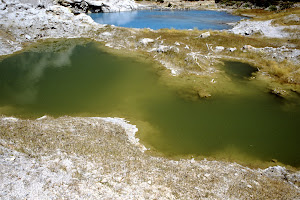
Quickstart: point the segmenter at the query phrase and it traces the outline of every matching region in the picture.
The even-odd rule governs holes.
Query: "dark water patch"
[[[244,17],[236,16],[232,15],[225,12],[199,10],[189,11],[170,11],[144,10],[142,11],[123,12],[111,13],[95,13],[89,14],[95,22],[102,24],[107,24],[124,27],[135,28],[150,28],[155,30],[164,28],[185,29],[191,29],[196,28],[200,30],[208,29],[219,30],[231,28],[227,23],[237,22]]]
[[[224,68],[226,73],[232,77],[236,79],[246,79],[251,77],[253,73],[254,73],[258,71],[258,69],[248,64],[239,62],[231,62],[227,61],[229,62],[225,62]]]
[[[152,66],[130,58],[118,57],[100,50],[95,44],[91,43],[85,46],[71,46],[59,52],[27,52],[7,58],[0,63],[0,113],[5,114],[40,117],[45,114],[56,116],[66,115],[124,117],[139,127],[139,135],[143,142],[168,155],[178,155],[191,154],[207,156],[221,155],[221,158],[232,158],[232,160],[242,160],[257,159],[263,161],[269,161],[274,158],[281,162],[295,166],[300,166],[300,160],[298,142],[300,138],[298,133],[300,118],[300,108],[298,103],[291,109],[282,109],[281,103],[273,99],[273,97],[246,83],[241,84],[241,94],[228,96],[216,96],[208,100],[189,101],[178,96],[176,91],[172,90],[159,82],[159,78]],[[238,66],[228,67],[240,77],[247,77],[251,71],[234,71]],[[240,64],[242,68],[245,64]]]

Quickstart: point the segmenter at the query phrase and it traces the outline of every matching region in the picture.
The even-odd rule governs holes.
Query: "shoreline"
[[[209,63],[218,63],[217,58],[240,58],[236,51],[256,53],[266,51],[266,57],[272,57],[274,53],[278,54],[283,51],[278,47],[269,50],[264,47],[247,46],[239,51],[241,47],[225,46],[223,50],[218,50],[218,44],[212,42],[217,38],[233,37],[242,40],[241,36],[225,32],[215,31],[190,31],[164,30],[130,29],[97,24],[85,14],[73,15],[68,8],[55,5],[44,8],[32,8],[25,4],[12,12],[21,12],[16,18],[9,14],[1,23],[0,32],[1,58],[22,51],[27,44],[33,44],[37,41],[54,38],[88,38],[105,44],[114,51],[127,50],[136,51],[163,64],[171,70],[175,76],[181,71],[215,79],[218,73],[210,72],[216,68]],[[162,170],[158,165],[162,165],[170,169],[167,179],[160,182],[155,174],[158,171],[152,171],[147,168],[149,173],[154,173],[153,180],[145,180],[143,173],[130,176],[129,181],[123,184],[122,180],[115,176],[111,171],[99,172],[103,177],[90,178],[94,184],[100,181],[99,190],[111,188],[111,193],[116,198],[126,198],[147,197],[147,190],[158,190],[155,194],[157,198],[164,195],[170,199],[178,197],[182,199],[193,197],[212,199],[234,198],[248,198],[248,194],[255,194],[264,193],[268,199],[268,195],[279,198],[282,194],[299,195],[300,172],[290,172],[283,167],[270,167],[264,170],[258,169],[254,170],[237,164],[219,161],[193,160],[185,160],[176,161],[161,157],[154,157],[139,153],[135,146],[126,144],[128,137],[116,136],[121,138],[119,143],[125,148],[134,149],[132,155],[139,155],[135,159],[142,159],[136,163],[143,162],[142,167],[146,167],[145,163],[152,167],[151,162],[155,162],[157,166],[152,166]],[[67,176],[69,181],[63,184],[71,190],[69,198],[76,198],[74,189],[66,185],[75,184],[84,184],[84,189],[80,189],[80,198],[89,193],[88,189],[91,185],[85,177],[89,173],[95,174],[94,172],[84,171],[82,166],[87,158],[81,156],[79,160],[74,159],[73,152],[65,152],[64,156],[65,162],[61,157],[62,153],[57,153],[49,149],[49,156],[60,159],[61,164],[70,161],[77,163],[78,178],[74,179],[75,174],[68,169],[69,164],[62,164],[61,170],[54,167],[55,176]],[[48,169],[53,168],[45,157],[47,153],[40,156],[33,147],[28,148],[23,154],[15,151],[17,145],[1,138],[1,163],[9,171],[9,165],[20,165],[19,161],[25,159],[26,163],[35,162],[39,165],[40,169]],[[89,118],[65,118],[57,119],[45,118],[38,120],[16,120],[6,117],[2,117],[0,127],[5,127],[9,126],[16,127],[24,125],[43,126],[48,123],[50,127],[54,127],[52,131],[56,133],[58,130],[55,123],[61,123],[67,121],[74,123],[78,120],[84,124],[91,123]],[[188,55],[189,62],[195,67],[185,69],[179,60],[179,66],[175,66],[165,54],[167,52],[177,56],[177,47],[182,54]],[[165,36],[171,34],[177,35],[174,39],[188,36],[197,42],[202,39],[205,46],[191,51],[192,45],[184,40],[178,40],[178,46],[172,40],[168,41]],[[198,184],[186,182],[193,193],[177,191],[178,187],[184,191],[184,186],[178,186],[180,181],[184,183],[189,180],[183,176],[185,172]],[[22,177],[20,181],[13,179],[11,180],[20,183],[23,189],[26,181],[35,178],[23,175],[18,171],[13,171],[18,176]],[[129,188],[127,192],[137,190],[137,196],[126,196],[115,188],[124,187]],[[178,171],[182,170],[178,165],[187,170],[181,172],[178,180],[172,183],[172,170]],[[35,24],[27,20],[28,16],[39,16],[41,23]],[[6,177],[2,175],[2,191],[8,187],[4,182],[12,175],[8,173]],[[281,91],[282,86],[277,86],[271,90],[279,94],[286,93]],[[210,92],[199,90],[200,98],[209,96]],[[110,125],[109,118],[95,118],[91,121],[103,120]],[[277,188],[282,193],[277,193],[272,189],[276,188],[276,184],[281,185],[284,189]],[[138,184],[144,184],[143,188],[134,184],[134,176],[137,176]],[[102,166],[99,161],[93,163],[92,169],[98,170],[95,166]],[[45,194],[55,195],[53,190],[48,188]],[[109,129],[114,130],[119,126],[103,125]],[[97,188],[92,187],[94,197],[97,198]],[[215,185],[208,182],[214,179],[220,182]],[[269,191],[263,187],[269,184],[273,185]],[[46,140],[45,135],[42,130],[41,141]],[[11,193],[7,193],[4,197],[12,197],[13,189]],[[58,189],[53,180],[50,184],[56,189]],[[71,128],[71,124],[67,124],[65,129]],[[265,79],[261,74],[255,77]],[[36,182],[31,182],[30,187],[32,188]],[[25,20],[23,24],[19,24],[19,20]],[[102,193],[99,197],[109,197]],[[28,173],[35,174],[31,170],[27,169]],[[195,174],[191,169],[196,170],[199,175]],[[41,21],[47,19],[47,25]],[[132,135],[132,141],[138,140]],[[293,180],[295,183],[290,183],[286,180]],[[135,128],[127,124],[131,130]],[[60,138],[60,134],[52,136]],[[122,164],[114,159],[114,163]],[[299,55],[294,58],[299,61]],[[246,21],[244,27],[249,26]],[[205,184],[209,184],[210,188],[205,186]],[[247,33],[243,30],[240,34]],[[157,189],[163,185],[163,189]],[[142,40],[147,38],[152,40]],[[204,69],[199,70],[199,66]],[[222,80],[218,80],[222,85]],[[243,185],[238,185],[241,181]],[[64,196],[55,196],[59,198]],[[60,128],[65,126],[62,124]],[[110,134],[117,135],[112,132]],[[167,181],[167,185],[163,182]]]
[[[132,199],[141,198],[158,198],[162,196],[167,199],[180,199],[195,198],[218,199],[237,198],[242,199],[249,198],[249,194],[253,199],[260,198],[279,198],[283,196],[287,199],[295,199],[299,194],[299,172],[292,172],[283,167],[277,166],[261,169],[251,169],[238,164],[229,162],[188,159],[172,160],[162,157],[154,157],[142,151],[135,139],[132,143],[122,127],[126,127],[134,133],[137,129],[123,120],[114,118],[72,117],[61,117],[56,119],[44,116],[34,120],[22,120],[10,117],[0,117],[0,131],[6,130],[4,137],[9,137],[14,139],[8,140],[1,138],[0,143],[1,180],[0,189],[7,192],[0,194],[3,198],[43,198],[41,194],[49,197],[73,199],[85,198],[87,194],[92,198],[112,198],[117,199],[128,198]],[[11,184],[15,185],[12,187],[6,187]],[[122,123],[119,126],[113,123]],[[19,193],[14,192],[18,188]],[[17,134],[21,137],[12,136]]]

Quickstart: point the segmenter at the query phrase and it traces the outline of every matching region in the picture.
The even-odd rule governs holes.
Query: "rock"
[[[110,43],[106,43],[105,46],[111,48],[115,47]]]
[[[244,45],[242,49],[245,50],[249,50],[247,51],[252,50],[256,49],[256,48],[250,45]]]
[[[235,34],[246,35],[260,34],[268,37],[275,38],[279,38],[288,37],[290,36],[289,33],[284,32],[283,29],[287,27],[283,26],[272,26],[272,20],[264,21],[254,21],[244,20],[246,21],[241,21],[234,26],[231,30],[229,30],[227,31]]]
[[[29,40],[32,38],[30,36],[26,34],[25,37],[28,41]]]
[[[61,0],[63,1],[59,1],[59,4],[63,6],[71,7],[73,13],[86,13],[90,12],[94,13],[105,12],[115,12],[128,11],[137,10],[140,6],[137,4],[132,0]]]
[[[53,5],[45,1],[44,8],[41,5],[38,9],[34,6],[39,4],[32,3],[20,4],[19,2],[11,1],[6,1],[5,5],[6,9],[4,10],[0,10],[0,25],[1,29],[0,42],[1,46],[0,51],[0,55],[6,55],[21,50],[24,42],[32,42],[40,39],[49,38],[73,38],[80,37],[91,38],[95,37],[95,32],[104,26],[96,23],[88,16],[84,14],[74,15],[69,8],[63,6]]]
[[[144,38],[139,41],[139,42],[143,44],[145,46],[149,43],[155,42],[154,41],[154,39],[146,38]]]
[[[45,115],[41,117],[36,119],[37,120],[43,120],[49,118]]]
[[[250,51],[255,52],[259,52],[263,54],[264,56],[269,58],[274,59],[278,62],[281,62],[287,59],[294,64],[299,65],[300,63],[299,59],[298,58],[300,55],[300,50],[298,49],[291,49],[287,48],[284,46],[276,48],[272,47],[257,48],[250,45],[244,45],[242,49],[240,49],[244,52]]]
[[[295,173],[290,173],[285,167],[279,166],[275,166],[273,167],[269,167],[263,170],[262,169],[263,174],[268,176],[269,177],[276,178],[287,181],[291,183],[299,183],[300,181],[300,173],[299,171]]]
[[[229,51],[232,52],[236,51],[238,49],[235,47],[233,48],[228,48]]]
[[[4,121],[15,122],[19,121],[17,120],[19,119],[12,117],[5,117],[1,119]]]
[[[211,94],[208,93],[204,91],[199,91],[198,94],[200,98],[206,98],[211,97]]]
[[[101,181],[101,183],[107,183],[109,181],[105,178],[104,177]]]
[[[292,15],[289,15],[285,17],[284,18],[285,22],[294,22],[292,23],[296,22],[300,22],[300,17],[299,16],[295,14],[290,14]]]
[[[284,90],[280,88],[273,88],[275,89],[271,89],[271,93],[279,97],[283,97],[287,94],[286,90]]]
[[[109,32],[104,32],[100,34],[103,38],[108,38],[112,36],[113,34]]]
[[[168,46],[163,45],[159,45],[159,47],[155,49],[155,51],[164,53],[165,52],[169,51],[170,49],[170,47]]]
[[[225,48],[222,46],[216,46],[215,49],[216,52],[220,52],[224,50]]]
[[[203,33],[198,37],[202,38],[206,38],[210,36],[210,32],[206,32],[204,33]]]

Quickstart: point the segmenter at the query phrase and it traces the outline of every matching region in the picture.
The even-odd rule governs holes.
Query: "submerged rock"
[[[203,91],[199,91],[198,94],[199,97],[202,98],[207,98],[211,97],[211,94],[207,93],[209,92]]]
[[[287,95],[287,91],[280,88],[273,88],[275,89],[271,89],[271,93],[279,97],[283,97]]]

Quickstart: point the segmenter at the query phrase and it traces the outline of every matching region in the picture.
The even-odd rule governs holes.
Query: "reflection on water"
[[[93,43],[85,46],[71,46],[55,53],[45,52],[28,52],[10,57],[0,62],[0,109],[1,114],[39,117],[45,114],[57,116],[66,115],[72,115],[124,117],[138,126],[141,140],[167,155],[198,154],[206,156],[213,156],[221,154],[221,158],[230,158],[234,160],[243,160],[249,157],[265,161],[273,159],[295,166],[300,166],[299,143],[299,130],[300,112],[299,103],[290,110],[281,110],[281,103],[268,94],[263,92],[254,84],[243,78],[249,76],[253,69],[243,63],[227,63],[228,72],[239,77],[231,79],[241,88],[240,94],[212,98],[207,100],[190,101],[180,98],[177,93],[159,82],[158,77],[149,64],[142,63],[132,59],[117,57],[97,49]],[[10,111],[1,110],[5,106],[12,107]]]
[[[3,96],[0,101],[10,102],[14,102],[16,104],[35,104],[39,88],[38,84],[40,80],[43,76],[46,69],[50,67],[54,68],[70,66],[71,62],[70,57],[75,46],[74,44],[62,53],[58,53],[46,52],[42,54],[38,53],[34,53],[26,52],[24,54],[15,56],[7,59],[3,61],[1,65],[4,65],[5,67],[1,69],[0,77],[1,93]]]
[[[225,23],[236,22],[242,19],[244,17],[236,16],[232,15],[225,12],[211,11],[154,11],[144,10],[142,11],[125,12],[113,13],[93,13],[89,15],[94,19],[94,21],[101,24],[108,24],[125,27],[136,28],[149,28],[157,30],[163,28],[188,29],[198,28],[199,30],[208,29],[214,29],[216,30],[227,29],[231,27]]]

